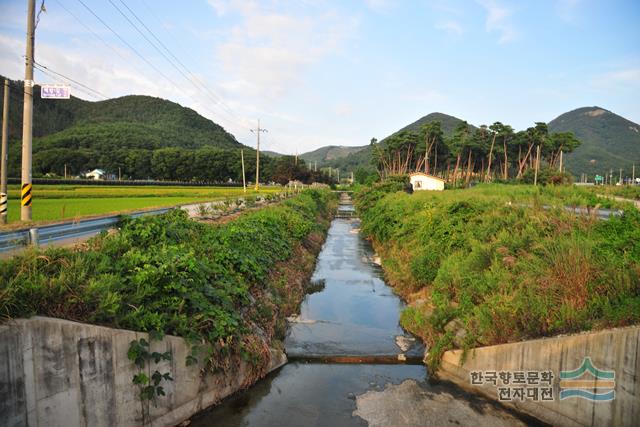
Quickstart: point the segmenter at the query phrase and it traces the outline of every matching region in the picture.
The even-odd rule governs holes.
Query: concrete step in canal
[[[453,387],[429,385],[427,370],[421,362],[425,346],[399,327],[399,317],[404,304],[384,282],[381,269],[374,261],[374,254],[369,243],[358,234],[360,225],[348,195],[342,194],[337,217],[332,223],[326,242],[319,256],[312,280],[324,286],[321,291],[308,295],[302,305],[300,315],[290,319],[285,345],[290,362],[248,390],[235,395],[213,409],[192,419],[192,426],[433,426],[447,425],[502,426],[525,425],[523,421],[491,402],[465,394]]]

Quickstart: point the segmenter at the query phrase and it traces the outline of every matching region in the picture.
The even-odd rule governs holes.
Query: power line
[[[90,87],[86,85],[60,73],[42,64],[41,64],[34,60],[34,64],[36,65],[39,70],[45,72],[41,69],[44,69],[52,73],[86,89],[96,94],[105,99],[109,99],[109,97]]]
[[[99,40],[106,46],[119,56],[120,58],[126,62],[129,61],[125,57],[119,50],[114,47],[103,38],[90,27],[81,19],[64,5],[64,4],[57,0],[53,0],[60,6],[71,16],[95,37]]]
[[[122,0],[119,0],[150,33],[167,52],[186,70],[188,74],[208,92],[214,99],[218,99],[222,107],[238,119],[242,120],[242,118],[236,115],[233,111],[224,101],[223,97],[212,91],[198,76],[191,72],[177,56],[173,54],[173,53],[142,21]],[[147,7],[158,23],[164,27],[152,8],[147,4],[145,0],[142,0],[143,4]]]
[[[233,112],[205,86],[196,84],[186,73],[193,74],[166,46],[140,18],[136,15],[134,11],[121,0],[120,1],[123,5],[132,15],[146,30],[168,54],[171,58],[166,54],[151,40],[146,35],[112,0],[108,0],[112,5],[129,23],[158,53],[164,57],[167,62],[186,79],[189,83],[193,85],[195,89],[199,91],[204,90],[208,92],[211,99],[215,104],[218,104],[225,109],[225,111],[231,115],[236,116]],[[245,127],[233,120],[229,120],[233,123],[242,127]],[[180,64],[186,71],[185,73],[176,63]]]
[[[101,18],[88,6],[81,0],[76,0],[81,4],[97,19],[110,31],[123,43],[148,65],[164,78],[171,84],[179,91],[182,91],[175,83],[145,57],[136,49],[130,44],[118,33],[112,28]]]
[[[197,103],[188,93],[184,91],[170,78],[160,70],[143,55],[110,26],[95,12],[82,0],[77,1],[86,9],[124,44],[131,50],[141,59],[154,70],[172,85],[176,89],[181,93],[185,93],[189,97]],[[202,106],[215,116],[217,114],[205,106]],[[121,14],[124,13],[111,2]],[[127,17],[127,19],[130,23],[135,26]],[[238,123],[234,124],[244,127]],[[233,123],[233,120],[227,120]]]
[[[79,91],[89,96],[94,99],[99,100],[101,100],[101,97],[89,91],[82,88],[83,87],[78,87],[72,84],[70,84],[74,89],[75,90]],[[52,73],[50,73],[44,69],[39,67],[34,63],[34,68],[45,75],[55,80],[59,79]]]

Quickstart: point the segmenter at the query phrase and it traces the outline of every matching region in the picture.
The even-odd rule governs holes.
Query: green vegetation
[[[571,187],[546,187],[495,185],[480,185],[471,189],[439,192],[417,192],[411,195],[396,191],[402,188],[403,182],[387,182],[359,191],[356,201],[362,221],[362,231],[372,239],[381,256],[386,277],[395,289],[411,303],[400,318],[403,327],[423,338],[430,345],[429,364],[436,369],[443,351],[456,347],[465,349],[563,333],[640,323],[640,212],[628,203],[610,205],[625,209],[624,217],[602,221],[590,216],[577,216],[565,210],[564,206],[595,206],[603,200],[590,191]]]
[[[420,130],[403,130],[387,138],[384,143],[373,144],[373,153],[379,174],[383,178],[392,175],[409,173],[413,171],[422,171],[438,176],[456,185],[499,180],[507,181],[511,179],[527,182],[534,180],[533,173],[538,158],[536,152],[540,151],[540,165],[544,168],[539,174],[540,182],[564,183],[571,179],[558,172],[561,155],[572,152],[580,143],[571,132],[551,133],[545,123],[538,123],[524,131],[514,132],[511,126],[496,122],[490,126],[483,125],[478,128],[472,128],[465,122],[460,122],[451,136],[446,136],[441,122],[435,121],[424,125]]]
[[[192,362],[197,358],[224,365],[224,355],[241,354],[248,358],[260,356],[260,347],[256,348],[259,328],[270,338],[283,332],[283,318],[294,310],[302,297],[279,265],[291,259],[295,252],[295,269],[305,262],[303,243],[327,230],[332,195],[325,191],[309,190],[280,204],[245,213],[233,221],[218,225],[209,225],[189,220],[184,212],[176,210],[164,215],[123,220],[119,233],[104,234],[92,239],[84,249],[49,249],[45,251],[30,251],[12,259],[0,262],[0,318],[28,317],[36,314],[147,332],[155,335],[171,334],[183,337],[193,344]],[[140,387],[152,385],[140,378]]]
[[[242,188],[234,187],[173,187],[151,186],[104,186],[52,185],[35,185],[34,190],[33,213],[33,221],[54,221],[63,219],[112,213],[118,213],[147,208],[162,207],[216,200],[220,200],[232,197],[240,197],[244,195]],[[9,190],[9,223],[18,222],[20,215],[19,192],[19,185],[10,185]],[[268,194],[283,191],[282,187],[261,187],[260,194]],[[251,196],[257,193],[248,188],[247,195]]]
[[[584,187],[588,189],[588,190],[598,194],[623,198],[640,201],[640,186],[631,186],[627,185],[621,186],[607,186],[600,185],[596,186]]]

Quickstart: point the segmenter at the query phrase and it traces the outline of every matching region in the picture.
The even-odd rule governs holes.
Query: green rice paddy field
[[[122,213],[141,209],[162,207],[239,197],[243,195],[243,189],[239,187],[194,187],[132,186],[50,185],[33,185],[33,222],[43,222],[113,213]],[[9,185],[9,226],[20,224],[19,185]],[[282,187],[262,187],[258,193],[248,189],[247,195],[274,193],[282,191]]]

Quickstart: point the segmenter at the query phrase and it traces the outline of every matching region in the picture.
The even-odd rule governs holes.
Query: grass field
[[[236,187],[192,187],[126,186],[121,187],[64,185],[40,186],[34,185],[33,194],[33,222],[53,221],[105,214],[132,211],[147,208],[161,207],[223,199],[230,197],[239,197],[243,195],[243,189]],[[9,224],[19,224],[20,209],[19,200],[19,186],[12,184],[9,188]],[[282,192],[282,187],[261,187],[260,193],[247,190],[248,195]]]

